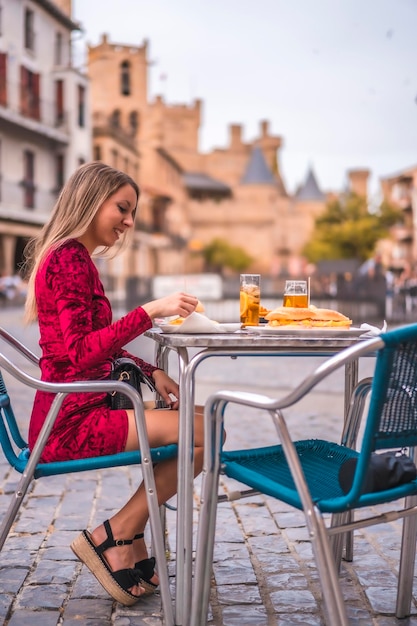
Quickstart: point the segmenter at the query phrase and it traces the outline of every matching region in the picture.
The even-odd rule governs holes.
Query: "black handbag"
[[[141,384],[146,384],[152,392],[156,392],[156,388],[153,380],[143,372],[140,366],[135,363],[135,361],[127,357],[121,357],[113,361],[110,375],[110,379],[124,382],[134,387],[142,397]],[[117,392],[113,392],[109,394],[110,396],[110,405],[112,409],[132,409],[133,405],[130,399],[124,394]]]
[[[413,481],[417,476],[417,469],[412,459],[402,450],[398,451],[389,451],[382,453],[372,452],[362,493],[368,493],[381,491],[395,487]],[[344,493],[347,493],[350,489],[352,484],[357,462],[357,458],[350,458],[341,465],[339,472],[339,481]]]

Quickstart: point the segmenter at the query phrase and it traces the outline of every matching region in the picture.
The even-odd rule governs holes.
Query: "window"
[[[121,94],[126,96],[130,95],[131,91],[130,86],[130,63],[127,61],[123,61],[120,66],[121,72]]]
[[[21,113],[28,117],[39,120],[40,118],[40,75],[32,72],[23,66],[21,66],[21,83],[20,87],[21,95]]]
[[[77,95],[78,100],[77,104],[78,114],[78,123],[79,127],[84,127],[85,125],[85,87],[79,84],[78,89],[78,97]]]
[[[121,127],[120,126],[120,110],[114,110],[111,116],[110,122],[112,127],[115,128]]]
[[[3,53],[0,53],[0,106],[7,106],[7,54]]]
[[[101,147],[97,145],[93,147],[94,156],[94,160],[99,161],[100,161],[102,157],[101,156]]]
[[[26,150],[24,153],[24,176],[22,184],[24,191],[24,208],[34,208],[35,204],[35,186],[34,182],[35,160],[35,156],[32,151]]]
[[[63,48],[63,42],[62,33],[58,32],[57,31],[55,38],[55,65],[59,65],[58,66],[62,65],[63,59],[63,54],[62,56]]]
[[[56,190],[59,192],[62,188],[64,184],[64,167],[65,163],[64,159],[64,155],[60,154],[59,153],[56,157]]]
[[[24,30],[24,42],[25,48],[29,50],[34,51],[35,47],[34,21],[34,12],[29,9],[25,9]]]
[[[139,123],[139,119],[138,114],[136,111],[132,111],[129,116],[129,122],[131,131],[133,136],[137,134]]]
[[[64,118],[64,81],[61,79],[55,81],[55,123],[57,127],[63,124]]]
[[[118,167],[118,151],[114,149],[111,151],[112,155],[112,165],[116,170]]]

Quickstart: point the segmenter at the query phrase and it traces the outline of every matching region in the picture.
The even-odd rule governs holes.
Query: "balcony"
[[[24,101],[16,95],[20,92],[20,86],[15,83],[7,82],[5,92],[7,99],[3,98],[0,101],[0,124],[4,125],[5,123],[33,133],[39,136],[45,137],[58,144],[67,145],[70,139],[68,119],[68,114],[64,111],[58,113],[56,109],[56,103],[40,98],[36,99],[30,94],[27,95]]]
[[[138,155],[138,151],[136,147],[136,136],[132,129],[127,130],[119,124],[115,123],[115,119],[113,115],[107,115],[96,111],[93,115],[93,137],[110,137],[133,152]]]
[[[57,192],[53,190],[49,190],[36,185],[31,186],[30,190],[33,201],[30,207],[25,206],[28,200],[28,185],[23,183],[0,178],[0,222],[14,222],[37,225],[43,225],[48,219],[57,198]]]

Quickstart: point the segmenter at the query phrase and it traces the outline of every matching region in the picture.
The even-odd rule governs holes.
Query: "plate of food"
[[[277,334],[310,336],[314,337],[321,336],[343,337],[347,334],[357,336],[365,333],[366,329],[357,328],[352,326],[352,320],[336,310],[315,307],[311,305],[308,307],[285,307],[281,306],[267,313],[265,317],[267,324],[263,324],[256,327],[247,327],[246,330],[260,334]]]

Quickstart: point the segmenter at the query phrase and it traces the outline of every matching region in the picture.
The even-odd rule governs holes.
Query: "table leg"
[[[359,365],[358,361],[354,361],[345,365],[345,383],[344,406],[344,417],[345,423],[349,411],[350,403],[353,391],[358,381],[358,375]],[[347,561],[351,562],[353,559],[353,531],[348,531],[344,537],[344,554],[343,558]],[[349,516],[351,520],[354,513],[350,513]]]
[[[191,590],[192,578],[192,526],[193,504],[192,495],[193,491],[193,471],[194,425],[193,421],[194,393],[193,385],[189,384],[186,372],[188,364],[188,353],[186,349],[178,348],[179,368],[180,401],[179,418],[178,469],[177,519],[176,538],[176,557],[175,622],[177,626],[186,626],[190,615]]]

